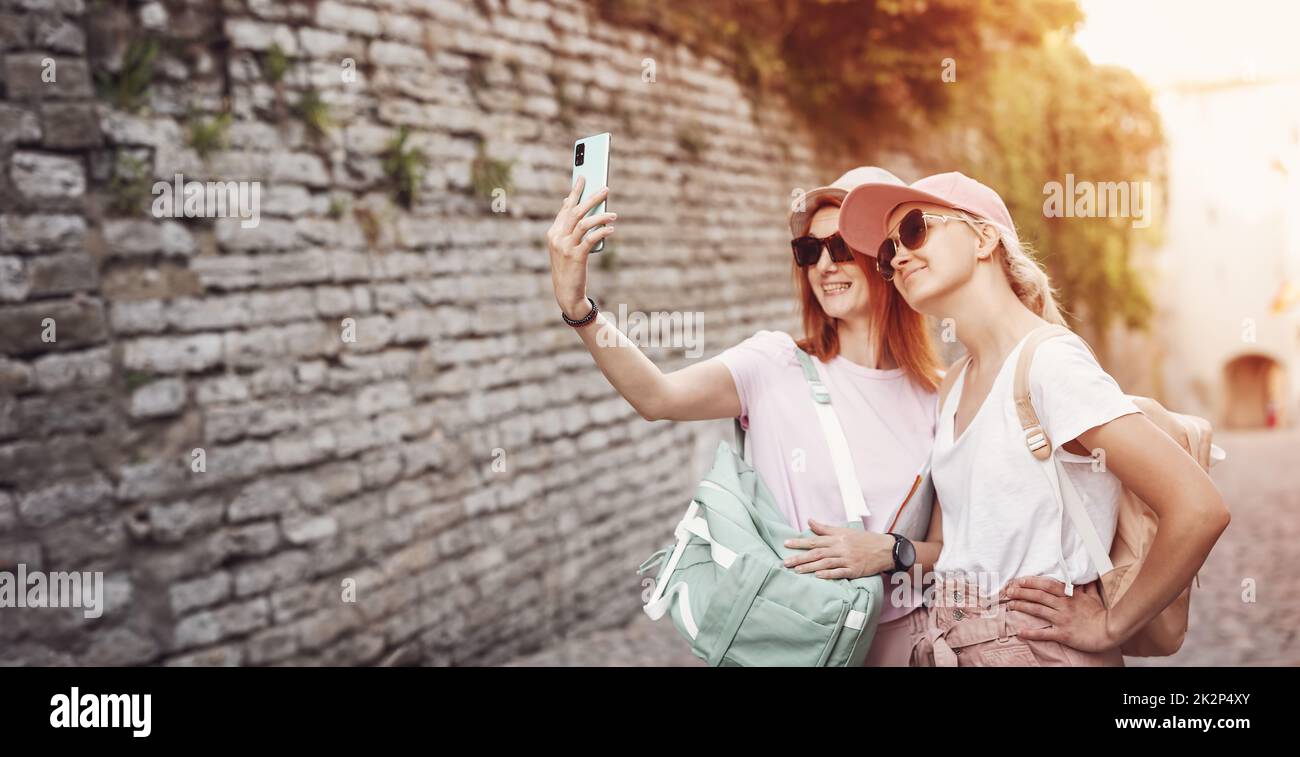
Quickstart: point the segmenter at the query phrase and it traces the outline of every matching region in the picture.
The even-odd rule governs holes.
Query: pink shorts
[[[1080,651],[1054,641],[1020,639],[1019,630],[1051,626],[1049,621],[1019,611],[1006,609],[1005,601],[980,597],[977,585],[947,582],[942,592],[936,591],[934,604],[925,609],[924,631],[912,658],[912,665],[919,667],[1059,666],[1066,667],[1124,667],[1123,656],[1118,648],[1096,653]],[[1076,591],[1098,591],[1094,583],[1074,587]]]
[[[917,607],[906,615],[879,625],[864,663],[865,667],[902,667],[917,666],[913,659],[913,651],[922,644],[926,631],[926,612],[924,607]]]

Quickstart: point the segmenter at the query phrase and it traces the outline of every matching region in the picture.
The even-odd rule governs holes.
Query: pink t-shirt
[[[794,338],[783,332],[763,330],[718,355],[731,372],[739,395],[752,465],[771,491],[789,525],[806,531],[809,518],[836,525],[844,524],[844,511],[828,445],[815,413],[809,387],[796,356]],[[870,514],[863,526],[872,531],[883,533],[929,455],[934,441],[937,411],[937,394],[915,385],[901,369],[884,370],[868,368],[838,356],[825,365],[832,404],[848,441],[857,476]],[[886,580],[886,600],[881,617],[884,622],[905,615],[911,608],[890,603],[891,583]]]

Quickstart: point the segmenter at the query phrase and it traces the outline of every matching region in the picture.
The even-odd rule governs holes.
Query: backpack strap
[[[1083,504],[1081,496],[1068,476],[1064,474],[1061,463],[1053,458],[1042,462],[1054,492],[1078,532],[1093,563],[1099,572],[1099,577],[1113,570],[1114,566],[1107,552],[1103,547],[1098,533]]]
[[[737,557],[735,552],[716,541],[710,533],[707,522],[700,512],[699,504],[693,500],[675,530],[675,534],[678,538],[665,565],[656,577],[654,590],[642,609],[653,620],[657,620],[667,613],[676,599],[683,625],[691,639],[698,638],[699,628],[691,611],[688,588],[686,581],[679,581],[665,591],[669,578],[677,568],[679,562],[692,536],[699,537],[709,544],[711,557],[722,569],[729,569]],[[660,550],[642,563],[637,572],[640,574],[662,560],[666,550]],[[706,479],[702,484],[711,483]]]
[[[1017,361],[1014,385],[1014,397],[1017,413],[1023,429],[1028,450],[1039,461],[1048,480],[1059,507],[1071,520],[1100,576],[1113,569],[1113,564],[1103,547],[1098,533],[1082,502],[1081,497],[1053,454],[1054,446],[1041,426],[1030,395],[1029,374],[1034,354],[1039,344],[1049,339],[1074,334],[1063,326],[1049,325],[1034,330],[1026,338]],[[1066,575],[1066,593],[1072,595],[1073,584]],[[1064,571],[1064,558],[1061,554],[1061,566]]]
[[[1044,461],[1052,456],[1053,446],[1041,425],[1033,406],[1029,393],[1029,373],[1034,353],[1041,342],[1051,338],[1072,334],[1069,330],[1057,325],[1047,325],[1036,329],[1027,336],[1018,358],[1014,380],[1014,404],[1025,435],[1025,440],[1029,450],[1037,460]]]
[[[810,387],[816,412],[828,444],[840,491],[846,522],[861,522],[865,527],[865,518],[870,516],[854,467],[848,443],[832,406],[828,387],[829,379],[822,373],[819,365],[803,349],[795,348],[806,380]]]

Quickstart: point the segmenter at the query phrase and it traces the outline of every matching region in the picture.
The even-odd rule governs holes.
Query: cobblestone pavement
[[[1200,586],[1193,589],[1189,635],[1182,650],[1171,658],[1127,661],[1132,665],[1300,665],[1300,575],[1296,572],[1300,567],[1300,431],[1221,434],[1218,443],[1227,450],[1229,458],[1211,470],[1234,518],[1200,573]],[[1253,602],[1243,600],[1252,582],[1255,596]]]
[[[1175,665],[1193,666],[1300,665],[1300,578],[1294,571],[1300,567],[1300,430],[1271,433],[1222,433],[1216,439],[1230,457],[1211,471],[1233,514],[1233,520],[1200,573],[1200,585],[1193,590],[1190,632],[1182,650],[1171,658],[1126,660],[1130,666]],[[571,638],[543,651],[509,663],[522,666],[701,666],[667,618],[656,623],[641,615],[623,628]],[[1245,600],[1253,583],[1254,602]]]

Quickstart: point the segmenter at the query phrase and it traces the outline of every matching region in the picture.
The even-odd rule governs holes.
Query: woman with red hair
[[[895,289],[874,273],[874,260],[848,246],[838,234],[839,206],[850,189],[865,182],[903,182],[881,168],[861,167],[847,173],[831,185],[804,193],[790,215],[794,274],[802,310],[803,336],[799,340],[778,331],[762,331],[712,358],[665,375],[600,312],[586,293],[587,258],[594,244],[614,233],[615,213],[586,215],[608,196],[605,189],[580,204],[581,180],[575,185],[547,234],[555,296],[567,323],[572,324],[610,384],[647,420],[742,419],[754,467],[794,529],[812,529],[814,537],[789,541],[786,546],[808,550],[788,562],[792,569],[831,579],[892,573],[905,580],[913,570],[927,570],[939,558],[940,542],[910,542],[901,535],[887,534],[887,520],[909,493],[918,471],[928,459],[935,431],[939,365],[923,316],[910,308]],[[819,425],[796,350],[801,349],[817,360],[852,455],[853,468],[867,506],[861,529],[830,525],[845,521],[841,495],[828,444]],[[866,665],[906,666],[924,629],[918,591],[898,592],[887,588],[888,596]],[[930,534],[943,533],[932,521]]]

